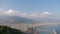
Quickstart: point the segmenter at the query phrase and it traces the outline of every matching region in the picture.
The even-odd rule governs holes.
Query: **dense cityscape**
[[[39,32],[38,28],[42,26],[51,26],[59,25],[60,23],[46,23],[48,24],[44,23],[45,24],[41,23],[35,24],[30,24],[22,23],[20,24],[0,24],[1,25],[8,26],[12,28],[17,29],[21,31],[26,33],[27,34],[39,34]],[[49,33],[52,34],[56,34],[55,30],[54,29]],[[48,32],[50,30],[46,29],[48,30],[42,30],[40,31]],[[47,28],[48,27],[46,27],[46,28]],[[53,32],[52,33],[52,31],[53,31]]]

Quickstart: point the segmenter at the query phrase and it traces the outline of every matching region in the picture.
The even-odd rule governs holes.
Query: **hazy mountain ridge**
[[[0,16],[0,23],[29,23],[34,22],[34,20],[22,17],[14,16]]]
[[[48,22],[57,23],[58,22],[59,24],[60,20],[60,19],[53,18],[51,17],[39,18],[35,18],[31,19],[33,18],[28,18],[16,16],[11,16],[3,15],[1,16],[0,14],[0,23],[44,23]]]

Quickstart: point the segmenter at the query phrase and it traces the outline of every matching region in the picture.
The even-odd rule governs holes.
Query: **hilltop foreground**
[[[11,28],[7,26],[1,26],[0,24],[0,34],[25,34],[25,33],[19,30],[12,28]]]

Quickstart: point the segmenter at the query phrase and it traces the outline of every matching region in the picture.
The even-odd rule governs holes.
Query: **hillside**
[[[0,24],[0,34],[25,34],[25,33],[19,30],[12,28],[11,28],[7,26],[1,26]]]

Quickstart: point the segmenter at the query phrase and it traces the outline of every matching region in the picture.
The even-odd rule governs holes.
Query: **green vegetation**
[[[12,28],[11,28],[7,26],[0,26],[0,34],[25,34],[25,33],[19,30]]]

